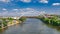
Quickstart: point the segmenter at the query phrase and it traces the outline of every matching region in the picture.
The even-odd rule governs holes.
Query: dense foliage
[[[25,21],[26,19],[26,17],[22,17],[18,19],[21,21]]]
[[[11,22],[13,19],[14,18],[0,18],[0,28],[3,26],[3,27],[7,26],[9,21]],[[4,25],[2,25],[2,24],[3,24]]]
[[[50,24],[56,26],[60,26],[60,22],[59,17],[55,16],[54,16],[50,18],[46,17],[46,18],[41,17],[43,18],[39,18],[44,22],[48,24]]]

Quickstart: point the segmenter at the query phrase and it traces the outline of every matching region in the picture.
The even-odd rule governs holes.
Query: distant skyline
[[[38,15],[40,11],[41,12],[42,11],[43,12],[44,11],[49,14],[60,14],[60,0],[0,0],[0,16],[12,16],[10,15],[15,16],[20,16],[22,14],[20,13],[27,12],[28,12],[28,15]],[[33,11],[34,12],[29,12],[29,11]]]

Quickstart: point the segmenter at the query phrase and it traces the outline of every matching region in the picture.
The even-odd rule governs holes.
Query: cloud
[[[0,0],[0,1],[5,2],[9,2],[11,0]]]
[[[26,16],[33,16],[36,15],[34,16],[39,15],[39,11],[35,10],[37,9],[29,8],[25,8],[23,9],[19,9],[23,11],[21,12]]]
[[[20,9],[13,9],[13,11],[18,11]]]
[[[31,1],[31,0],[19,0],[26,3],[32,2]]]
[[[2,9],[4,10],[1,14],[0,12],[0,16],[19,16],[23,15],[28,16],[34,16],[39,15],[39,12],[36,10],[32,8],[28,8],[16,9],[12,9],[10,13],[9,10],[8,10],[4,8]]]
[[[48,3],[48,0],[39,0],[40,3]]]
[[[0,16],[37,16],[46,12],[36,10],[36,9],[31,8],[27,8],[15,9],[9,10],[12,12],[8,12],[10,11],[4,8],[2,9],[4,10],[1,14],[0,12]]]
[[[54,3],[51,5],[56,6],[60,6],[60,3]]]
[[[2,2],[9,2],[14,0],[0,0]]]
[[[3,8],[2,10],[4,10],[4,11],[8,9]]]

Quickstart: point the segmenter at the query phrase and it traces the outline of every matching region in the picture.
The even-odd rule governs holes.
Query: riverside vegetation
[[[24,22],[26,19],[26,17],[22,17],[18,19],[21,21]]]
[[[43,22],[47,24],[51,24],[51,25],[60,27],[60,17],[53,15],[52,16],[54,17],[45,17],[47,18],[43,17],[39,17],[37,18],[43,21]]]
[[[7,23],[13,24],[13,20],[18,20],[20,24],[20,21],[22,21],[22,22],[26,20],[26,18],[24,17],[22,17],[18,19],[14,19],[10,17],[11,18],[0,18],[0,29],[6,28],[9,24]],[[11,26],[11,25],[10,24],[10,26]]]
[[[52,15],[52,18],[51,16],[50,14],[50,17],[39,16],[35,17],[41,20],[45,23],[47,24],[51,24],[51,25],[60,27],[60,17],[55,15]],[[15,19],[12,18],[0,18],[0,29],[3,27],[5,27],[9,25],[8,23],[13,24],[13,22],[11,22]],[[18,19],[15,20],[17,20],[23,22],[26,20],[26,17],[22,17]]]

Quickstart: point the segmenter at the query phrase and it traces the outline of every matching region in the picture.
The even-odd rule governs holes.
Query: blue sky
[[[28,16],[29,15],[33,14],[34,15],[38,15],[36,13],[32,14],[34,13],[28,11],[38,12],[37,13],[45,11],[45,12],[50,14],[54,13],[55,14],[59,14],[60,12],[60,0],[0,0],[0,15],[7,16],[7,13],[9,17],[11,14],[12,12],[12,14],[17,16],[18,14],[18,16],[21,15],[22,12],[25,11],[23,12],[27,11],[28,12]],[[31,14],[29,14],[29,13],[30,13]]]

